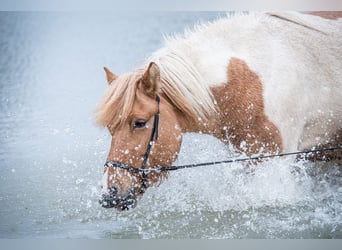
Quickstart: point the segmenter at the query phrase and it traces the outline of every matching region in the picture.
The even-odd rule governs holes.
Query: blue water
[[[263,164],[253,171],[241,164],[186,170],[175,172],[159,187],[148,190],[136,209],[122,213],[102,208],[98,203],[103,166],[110,144],[110,137],[106,130],[96,127],[94,120],[94,111],[107,86],[103,69],[105,65],[118,74],[134,69],[155,50],[163,46],[163,35],[177,34],[201,21],[211,20],[227,14],[214,12],[125,12],[0,12],[0,238],[342,238],[342,184],[340,167],[335,164],[292,163],[285,160],[277,160]],[[227,158],[227,148],[211,136],[190,134],[185,136],[178,164]]]

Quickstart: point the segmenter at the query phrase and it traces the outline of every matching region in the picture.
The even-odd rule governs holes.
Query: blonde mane
[[[161,50],[155,53],[148,61],[154,61],[160,68],[161,80],[160,93],[165,95],[169,100],[187,119],[196,121],[200,119],[204,120],[216,113],[213,97],[209,86],[204,80],[201,75],[183,52],[172,50],[173,51]],[[114,81],[110,86],[102,101],[97,108],[97,123],[102,126],[108,126],[115,128],[123,124],[129,116],[133,106],[137,84],[143,75],[144,69],[139,69],[130,73],[126,73]]]
[[[175,107],[183,113],[186,117],[197,121],[199,119],[206,119],[216,113],[214,102],[214,99],[208,83],[206,83],[202,76],[198,71],[189,58],[181,50],[157,51],[150,59],[150,61],[154,61],[159,66],[161,73],[161,79],[162,83],[161,88],[161,92],[167,96]]]
[[[96,120],[98,125],[112,127],[110,128],[115,128],[123,124],[127,119],[133,107],[134,100],[137,87],[137,83],[140,79],[142,77],[143,71],[141,68],[131,73],[127,73],[122,75],[111,83],[104,97],[98,106],[96,110]]]

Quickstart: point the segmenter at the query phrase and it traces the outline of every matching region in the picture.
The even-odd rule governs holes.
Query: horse
[[[261,12],[252,12],[218,19],[209,23],[198,24],[194,29],[172,38],[166,38],[164,46],[153,53],[144,63],[142,67],[118,76],[105,67],[106,76],[109,86],[96,111],[96,120],[99,125],[108,128],[112,139],[101,183],[102,187],[102,194],[100,202],[104,208],[115,208],[120,211],[134,208],[148,187],[158,185],[168,176],[168,172],[146,171],[171,165],[177,158],[180,150],[183,134],[190,132],[209,134],[232,146],[240,153],[250,156],[257,154],[267,154],[309,149],[326,145],[337,145],[342,143],[342,21],[342,12],[333,13]]]

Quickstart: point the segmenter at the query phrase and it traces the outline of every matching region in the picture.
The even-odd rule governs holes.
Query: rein
[[[336,146],[336,147],[316,149],[304,151],[300,151],[284,153],[267,155],[262,155],[250,157],[229,159],[218,161],[207,162],[195,164],[182,165],[162,167],[147,169],[143,169],[124,164],[117,165],[116,162],[106,162],[105,167],[112,166],[121,168],[138,173],[142,174],[157,173],[182,169],[188,168],[192,168],[206,166],[228,163],[243,162],[262,159],[280,157],[294,155],[306,155],[312,153],[331,151],[337,150],[341,150],[342,146]]]
[[[153,168],[145,169],[147,163],[154,140],[158,141],[158,130],[160,110],[159,109],[160,99],[157,95],[156,100],[158,106],[158,110],[154,116],[154,120],[149,142],[146,149],[141,167],[139,168],[120,162],[116,161],[107,161],[104,166],[107,167],[114,167],[123,169],[137,173],[142,175],[143,183],[142,187],[145,189],[147,188],[148,174],[153,173],[159,173],[168,171],[172,171],[181,169],[190,168],[228,163],[243,162],[271,158],[287,156],[294,155],[306,155],[311,153],[324,152],[338,150],[342,149],[342,145],[334,147],[315,149],[304,151],[300,151],[283,153],[266,155],[261,155],[250,157],[229,159],[225,160],[216,161],[185,165],[171,166]]]

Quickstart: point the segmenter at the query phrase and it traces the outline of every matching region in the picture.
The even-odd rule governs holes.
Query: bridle
[[[160,102],[160,98],[157,94],[156,99],[156,101],[158,105],[158,109],[154,116],[154,120],[152,129],[150,137],[143,159],[142,164],[140,168],[134,167],[133,166],[116,161],[108,161],[103,165],[107,168],[108,167],[112,167],[124,169],[130,171],[135,172],[141,175],[142,179],[142,193],[146,190],[148,182],[148,178],[149,170],[145,169],[150,153],[154,140],[157,141],[158,139],[158,132],[159,118],[160,112],[159,108]]]

